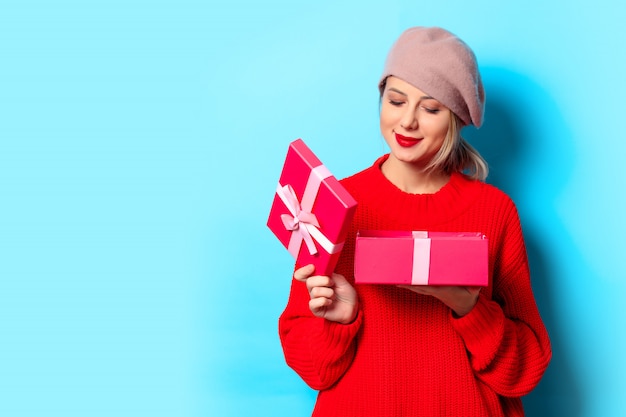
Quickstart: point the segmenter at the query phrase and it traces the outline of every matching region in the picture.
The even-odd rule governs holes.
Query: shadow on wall
[[[491,170],[487,181],[509,194],[518,207],[524,231],[532,277],[532,283],[538,306],[551,338],[553,353],[552,361],[542,380],[535,390],[523,399],[526,415],[544,417],[559,415],[573,417],[581,416],[585,401],[584,393],[581,389],[579,370],[574,367],[567,341],[559,323],[559,316],[554,306],[559,284],[569,280],[559,276],[558,258],[553,251],[554,245],[567,246],[573,262],[580,262],[581,257],[575,255],[577,251],[554,209],[554,199],[567,182],[573,156],[569,130],[561,116],[557,106],[546,92],[531,80],[502,68],[483,68],[482,73],[487,93],[485,125],[478,130],[469,127],[462,135],[486,158]]]

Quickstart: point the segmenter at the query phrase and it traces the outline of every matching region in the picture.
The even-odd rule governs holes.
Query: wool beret
[[[386,78],[393,75],[421,90],[436,99],[456,114],[465,125],[473,124],[478,128],[482,123],[484,110],[485,94],[475,55],[468,45],[455,35],[444,29],[437,27],[413,27],[404,31],[393,45],[388,54],[379,84],[381,95]]]

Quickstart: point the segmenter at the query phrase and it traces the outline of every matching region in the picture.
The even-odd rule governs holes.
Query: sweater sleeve
[[[356,350],[356,335],[361,325],[362,313],[360,310],[355,321],[349,324],[343,324],[332,322],[323,318],[315,317],[309,309],[308,305],[310,297],[304,283],[292,280],[291,290],[287,306],[279,319],[279,334],[286,362],[313,389],[320,390],[328,388],[334,384],[340,379],[351,364]]]
[[[549,336],[541,318],[532,291],[526,250],[517,211],[511,202],[506,218],[504,230],[497,245],[493,276],[493,290],[491,299],[485,295],[481,294],[474,309],[464,317],[451,319],[456,330],[464,341],[469,354],[471,364],[477,377],[499,394],[508,397],[519,397],[527,394],[537,385],[547,368],[552,354]]]

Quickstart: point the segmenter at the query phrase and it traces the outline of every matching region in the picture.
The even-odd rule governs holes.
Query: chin
[[[391,148],[390,154],[396,159],[401,162],[408,163],[425,166],[428,165],[434,156],[435,155],[428,156],[421,152],[417,152],[414,150],[409,150],[405,148],[398,147],[396,148]]]

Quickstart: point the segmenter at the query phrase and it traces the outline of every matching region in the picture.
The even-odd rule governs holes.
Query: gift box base
[[[432,285],[488,286],[488,239],[480,233],[389,231],[360,231],[357,236],[355,258],[355,283],[360,284]]]

